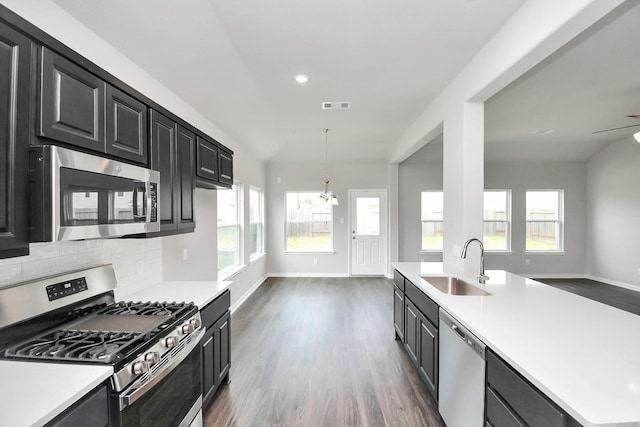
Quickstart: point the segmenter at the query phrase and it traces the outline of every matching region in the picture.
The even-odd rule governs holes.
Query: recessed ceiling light
[[[640,143],[640,131],[635,133],[634,134],[633,136],[636,141]]]
[[[294,78],[299,84],[303,84],[307,82],[309,80],[309,76],[305,74],[298,74],[294,76]]]
[[[534,134],[540,134],[540,135],[552,133],[554,131],[551,129],[539,129],[535,131]]]

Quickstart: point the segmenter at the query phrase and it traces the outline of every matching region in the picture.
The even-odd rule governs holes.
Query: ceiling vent
[[[322,109],[325,110],[346,110],[350,109],[351,105],[351,102],[339,102],[333,101],[335,102],[323,102],[322,105]]]

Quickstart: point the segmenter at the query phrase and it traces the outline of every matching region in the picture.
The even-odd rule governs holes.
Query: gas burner
[[[116,344],[112,343],[104,343],[106,344],[96,347],[92,348],[86,353],[90,359],[97,359],[99,360],[107,358],[113,355],[119,350],[120,346]]]
[[[156,316],[172,316],[182,311],[186,308],[190,308],[193,304],[171,302],[173,303],[161,302],[119,302],[108,307],[101,311],[101,314],[118,315]]]

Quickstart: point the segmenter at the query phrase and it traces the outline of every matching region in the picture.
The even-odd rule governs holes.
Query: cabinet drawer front
[[[230,306],[230,291],[226,290],[223,294],[218,297],[202,309],[201,310],[201,316],[203,324],[205,328],[210,329],[218,319],[228,311]]]
[[[404,293],[405,291],[405,278],[396,270],[394,270],[394,275],[393,280],[395,285]]]
[[[566,414],[545,396],[490,351],[487,351],[487,379],[490,386],[513,410],[526,424],[532,427],[560,427],[565,426],[568,418]]]
[[[487,387],[486,392],[486,414],[487,420],[492,426],[509,427],[526,427],[511,410],[494,392],[490,387]]]
[[[436,328],[438,327],[438,305],[412,283],[408,280],[405,280],[405,294]]]

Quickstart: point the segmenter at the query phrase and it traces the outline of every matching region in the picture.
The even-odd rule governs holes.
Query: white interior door
[[[387,209],[386,190],[349,190],[349,196],[351,250],[351,266],[350,271],[352,275],[387,275]]]

